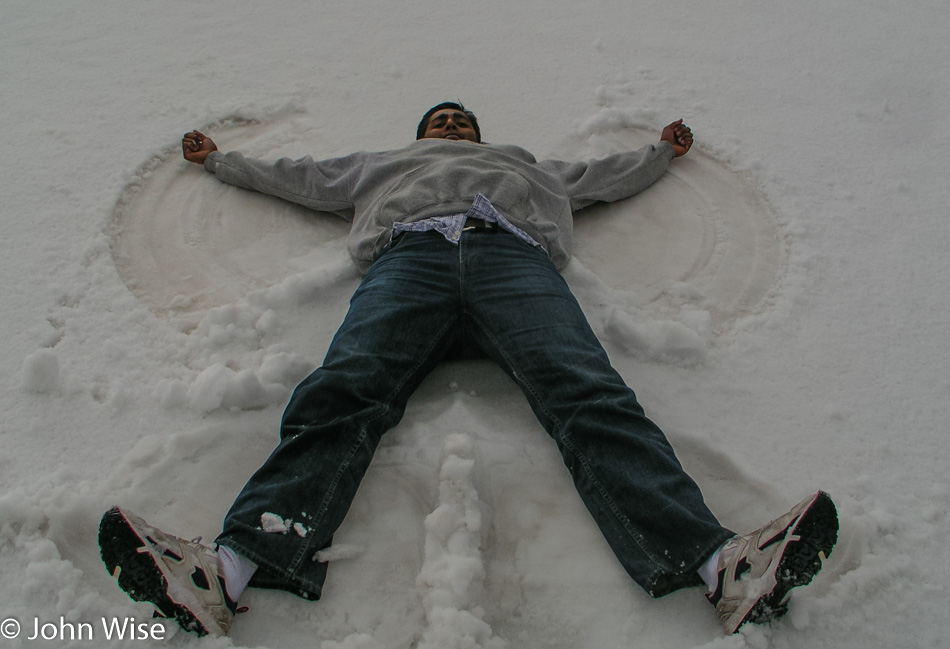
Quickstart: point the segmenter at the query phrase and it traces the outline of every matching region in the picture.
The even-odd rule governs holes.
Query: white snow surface
[[[758,527],[820,487],[840,506],[841,540],[813,585],[796,592],[787,618],[725,638],[699,589],[653,601],[624,574],[578,499],[558,454],[511,381],[488,361],[446,363],[427,378],[398,427],[387,435],[336,540],[323,599],[314,604],[277,591],[247,590],[230,638],[200,639],[169,625],[167,640],[97,641],[100,646],[395,648],[434,647],[729,649],[943,647],[950,632],[948,532],[950,422],[950,274],[948,74],[950,11],[934,0],[758,2],[489,1],[476,3],[414,2],[50,2],[7,0],[0,9],[3,224],[0,461],[0,618],[23,627],[14,647],[92,646],[89,640],[27,640],[35,624],[148,618],[150,608],[126,598],[103,568],[96,541],[98,519],[117,503],[173,534],[213,539],[234,495],[275,444],[281,409],[295,383],[319,363],[359,278],[344,253],[345,222],[223,185],[179,156],[179,139],[190,128],[204,129],[224,148],[272,159],[398,148],[410,141],[421,113],[439,101],[460,99],[477,113],[486,141],[518,143],[542,158],[578,159],[654,141],[663,125],[681,116],[694,129],[697,144],[658,184],[636,198],[578,213],[575,258],[565,273],[614,363],[666,433],[724,524],[740,532]]]

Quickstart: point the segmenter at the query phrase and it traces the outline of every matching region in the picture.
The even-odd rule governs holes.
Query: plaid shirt
[[[478,218],[490,223],[497,223],[500,228],[514,235],[530,245],[544,249],[541,245],[525,232],[511,223],[497,211],[488,199],[481,194],[477,194],[472,206],[465,212],[447,216],[433,217],[409,223],[396,222],[393,227],[392,238],[403,232],[421,232],[435,230],[441,233],[449,242],[458,245],[467,218]]]

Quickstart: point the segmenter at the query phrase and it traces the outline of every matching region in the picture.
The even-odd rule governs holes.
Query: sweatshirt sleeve
[[[604,158],[583,162],[572,163],[548,160],[538,163],[560,176],[574,212],[597,202],[610,202],[626,198],[638,193],[656,182],[668,169],[674,155],[672,146],[665,141],[654,145],[647,145],[638,150],[611,155]]]
[[[356,181],[354,176],[359,174],[360,161],[351,156],[316,162],[309,156],[295,160],[282,158],[273,163],[245,157],[239,152],[224,153],[217,151],[208,156],[204,165],[206,170],[215,174],[219,180],[228,184],[274,196],[302,205],[311,209],[334,213],[348,220],[352,219],[354,204],[351,189]]]

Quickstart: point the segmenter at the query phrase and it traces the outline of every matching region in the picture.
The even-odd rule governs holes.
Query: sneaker
[[[734,538],[725,545],[719,558],[718,583],[717,591],[706,596],[716,608],[726,633],[733,634],[745,623],[765,623],[786,614],[788,605],[787,594],[791,589],[808,584],[821,568],[823,559],[829,555],[837,540],[838,523],[835,505],[828,494],[819,492],[802,501],[786,514],[754,532]]]
[[[218,566],[217,553],[212,548],[167,534],[149,525],[143,520],[115,506],[104,514],[100,523],[98,537],[102,560],[119,585],[133,600],[151,602],[156,610],[156,616],[174,619],[183,629],[200,635],[227,635],[236,610],[236,603],[229,598]]]

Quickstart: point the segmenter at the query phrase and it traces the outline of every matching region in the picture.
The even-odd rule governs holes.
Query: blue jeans
[[[349,312],[330,345],[324,363],[296,388],[282,417],[281,442],[235,500],[218,541],[261,565],[250,585],[281,588],[307,598],[319,598],[327,565],[311,560],[316,551],[327,546],[341,524],[383,434],[401,420],[409,396],[446,354],[464,340],[473,341],[515,381],[560,452],[582,499],[628,574],[654,597],[701,582],[695,570],[734,533],[723,528],[708,509],[697,486],[683,470],[661,430],[645,416],[635,396],[614,369],[565,282],[544,252],[508,234],[465,233],[457,247],[436,232],[403,233],[370,269],[351,301]],[[264,512],[292,515],[309,530],[306,535],[265,533],[260,528]]]

